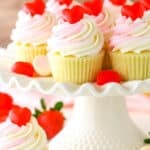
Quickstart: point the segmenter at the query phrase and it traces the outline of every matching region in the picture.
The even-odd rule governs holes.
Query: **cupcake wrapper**
[[[111,69],[111,65],[110,56],[108,50],[106,48],[105,52],[103,64],[102,68],[105,69]]]
[[[49,54],[49,59],[53,76],[56,81],[63,82],[72,82],[77,84],[81,84],[85,82],[91,82],[95,81],[97,74],[101,69],[104,54],[103,50],[100,54],[94,56],[90,56],[78,58],[74,57],[65,57],[58,55]]]
[[[28,45],[18,44],[14,44],[16,45],[12,48],[15,50],[15,59],[18,61],[22,61],[29,62],[33,63],[32,62],[36,56],[41,55],[46,55],[47,53],[47,46],[48,45],[44,44],[38,46]]]
[[[124,81],[125,80],[143,80],[149,78],[150,78],[150,52],[143,52],[139,54],[133,53],[126,53],[124,54],[120,52],[111,52],[110,55],[112,63],[112,68],[117,71],[122,75]]]

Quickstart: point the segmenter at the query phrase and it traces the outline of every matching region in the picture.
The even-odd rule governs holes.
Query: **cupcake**
[[[83,8],[79,6],[75,6],[71,9],[67,9],[63,11],[65,20],[68,20],[56,25],[53,29],[53,33],[51,37],[48,41],[48,48],[49,52],[48,55],[52,73],[55,80],[61,82],[70,82],[78,84],[81,84],[85,82],[91,82],[95,81],[97,74],[101,69],[104,53],[104,51],[102,50],[104,42],[103,35],[98,29],[98,28],[95,22],[92,18],[88,16],[84,16]],[[68,16],[70,15],[71,17]]]
[[[150,78],[150,39],[149,41],[150,35],[150,23],[149,25],[150,19],[150,13],[146,13],[143,17],[144,11],[143,7],[140,2],[136,2],[132,5],[127,5],[123,6],[122,11],[122,16],[119,17],[116,22],[116,26],[114,27],[114,31],[111,40],[112,50],[110,53],[110,55],[112,63],[112,68],[120,73],[125,81],[132,80],[143,80],[147,78]]]
[[[0,101],[1,99],[0,108],[0,149],[3,150],[11,150],[9,149],[16,150],[48,150],[47,143],[48,143],[47,139],[46,134],[42,128],[39,125],[37,121],[34,117],[31,116],[31,111],[26,107],[22,107],[13,104],[13,98],[9,95],[5,93],[0,92]]]
[[[21,127],[16,124],[12,123],[12,122],[9,118],[4,122],[0,123],[0,133],[1,131],[0,138],[0,149],[3,150],[11,150],[9,149],[18,150],[48,150],[47,145],[47,140],[46,135],[44,131],[38,124],[35,118],[31,117],[31,120],[25,125],[21,126]]]
[[[17,61],[19,61],[32,62],[35,57],[35,56],[42,55],[46,55],[47,53],[47,39],[50,37],[52,28],[54,25],[56,21],[55,22],[55,17],[50,13],[45,11],[45,3],[41,0],[36,0],[33,2],[24,4],[24,9],[20,10],[18,16],[18,20],[16,24],[16,28],[12,30],[11,38],[13,42],[9,45],[8,49],[12,49],[10,50],[15,52],[14,56]]]
[[[109,54],[108,56],[107,52],[109,49],[109,40],[112,34],[112,27],[114,26],[115,22],[115,14],[109,9],[103,6],[103,1],[95,0],[94,0],[90,2],[88,1],[83,3],[83,6],[85,10],[86,10],[88,15],[94,19],[101,33],[102,32],[104,36],[104,47],[103,47],[105,51],[105,57],[104,61],[105,59],[103,66],[104,69],[107,69],[111,67],[109,59]]]

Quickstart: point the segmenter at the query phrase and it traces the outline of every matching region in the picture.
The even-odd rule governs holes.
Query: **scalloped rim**
[[[94,96],[98,97],[109,96],[121,96],[133,94],[138,93],[150,92],[150,79],[149,79],[142,81],[131,81],[120,84],[116,83],[110,83],[106,84],[103,86],[99,86],[94,83],[86,83],[81,85],[77,85],[69,83],[60,83],[56,82],[51,78],[32,78],[21,75],[18,75],[10,72],[9,69],[10,65],[14,60],[4,52],[0,52],[0,83],[10,88],[18,88],[24,91],[25,92],[27,92],[34,89],[39,91],[45,94],[54,94],[66,96]],[[4,63],[8,65],[5,67]]]

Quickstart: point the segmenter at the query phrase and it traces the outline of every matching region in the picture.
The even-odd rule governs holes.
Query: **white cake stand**
[[[110,83],[103,86],[98,86],[94,84],[88,83],[81,85],[68,84],[62,83],[58,83],[54,82],[52,78],[39,78],[35,79],[13,74],[8,71],[4,65],[4,59],[0,66],[0,83],[8,87],[13,87],[21,89],[24,91],[29,91],[34,89],[41,92],[45,94],[51,94],[55,93],[57,95],[70,96],[75,97],[75,105],[73,113],[71,119],[60,133],[51,141],[49,145],[49,149],[56,150],[139,150],[143,144],[143,140],[145,136],[133,123],[128,115],[125,104],[124,100],[124,96],[137,93],[141,93],[150,91],[150,80],[140,81],[133,81],[120,84],[114,83]]]

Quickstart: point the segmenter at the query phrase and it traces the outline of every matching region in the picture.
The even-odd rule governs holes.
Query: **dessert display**
[[[11,38],[13,42],[9,46],[9,48],[12,52],[13,50],[15,54],[14,54],[16,61],[21,61],[32,62],[35,56],[42,55],[46,55],[47,53],[47,39],[51,36],[51,32],[52,28],[56,22],[56,20],[54,16],[50,13],[45,11],[45,4],[43,0],[36,0],[32,2],[27,2],[25,3],[23,8],[18,14],[18,20],[16,24],[16,28],[12,30]]]
[[[144,93],[149,92],[150,86],[150,75],[149,34],[150,28],[149,24],[150,16],[149,5],[146,0],[134,2],[129,5],[125,0],[111,0],[110,3],[115,6],[112,10],[105,2],[97,0],[93,0],[80,3],[70,0],[49,0],[46,5],[44,0],[35,0],[25,3],[23,8],[19,13],[19,17],[16,26],[11,35],[12,43],[9,45],[5,55],[0,56],[1,57],[5,56],[0,63],[0,82],[5,89],[12,92],[13,96],[15,91],[18,97],[13,102],[11,96],[0,92],[0,130],[2,133],[0,137],[0,149],[8,149],[12,148],[17,150],[28,149],[47,150],[45,149],[60,150],[128,150],[138,150],[144,145],[143,141],[146,136],[141,130],[137,128],[128,115],[127,112],[124,99],[127,95]],[[63,105],[60,101],[53,107],[51,107],[54,102],[58,97],[66,99],[65,107],[67,102],[74,105],[72,115],[69,121],[60,111]],[[108,55],[109,53],[112,68],[107,69]],[[42,98],[46,97],[49,99],[41,99],[40,103],[36,96]],[[25,100],[30,93],[32,98]],[[143,149],[149,147],[147,144]],[[131,109],[136,108],[135,104]],[[115,11],[119,13],[116,16]],[[66,118],[68,123],[64,122]],[[72,114],[69,111],[68,115]],[[8,127],[8,130],[3,130]]]

